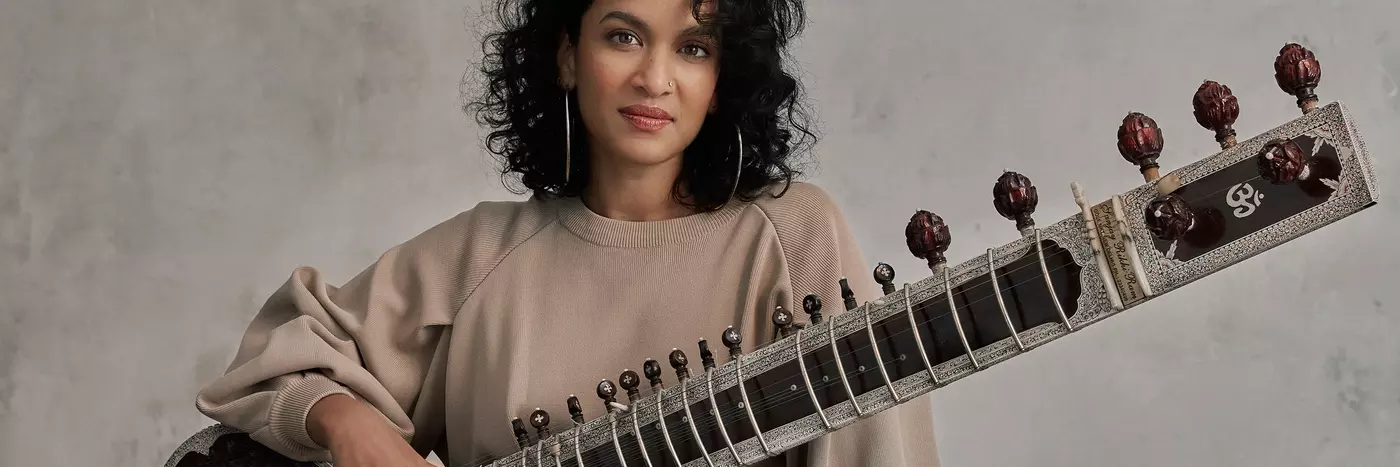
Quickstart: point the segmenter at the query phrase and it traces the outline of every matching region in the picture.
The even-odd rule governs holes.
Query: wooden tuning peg
[[[1292,139],[1274,139],[1265,144],[1255,156],[1260,177],[1275,185],[1282,185],[1296,182],[1308,195],[1316,197],[1329,197],[1342,187],[1338,182],[1342,167],[1331,159],[1315,157],[1309,154]]]
[[[794,321],[794,316],[780,305],[776,306],[771,318],[772,322],[775,325],[779,339],[785,337],[796,331],[797,325]]]
[[[571,394],[566,400],[566,404],[572,420],[576,423],[580,424],[584,423],[583,410],[580,401],[576,396]]]
[[[1299,180],[1307,180],[1312,175],[1308,162],[1308,156],[1301,147],[1292,140],[1276,139],[1265,144],[1256,156],[1260,177],[1274,184],[1284,184]]]
[[[896,290],[894,284],[895,272],[892,266],[883,262],[877,264],[872,273],[874,280],[881,285],[883,295],[893,294]]]
[[[951,239],[948,227],[941,217],[928,211],[918,210],[911,218],[906,227],[905,233],[907,246],[909,250],[915,257],[926,260],[930,268],[935,274],[945,267],[946,261],[944,254],[950,245]]]
[[[1167,194],[1159,196],[1148,202],[1145,211],[1145,223],[1147,228],[1155,237],[1169,241],[1175,241],[1184,238],[1197,225],[1197,216],[1188,203],[1181,196],[1174,194]]]
[[[1304,114],[1310,113],[1317,108],[1318,98],[1314,92],[1319,84],[1321,76],[1320,64],[1313,53],[1302,45],[1295,43],[1289,43],[1280,49],[1279,53],[1274,62],[1275,80],[1281,90],[1297,98],[1297,104]]]
[[[653,393],[659,393],[664,387],[664,383],[661,376],[661,367],[657,361],[649,358],[644,361],[643,370],[644,376],[649,380]]]
[[[702,360],[702,366],[706,371],[714,369],[716,365],[713,352],[709,348],[706,339],[700,338],[698,341],[699,354]]]
[[[1146,182],[1151,183],[1159,179],[1159,165],[1157,161],[1161,154],[1164,144],[1161,130],[1155,120],[1141,112],[1131,112],[1123,118],[1117,133],[1117,146],[1123,158],[1129,162],[1137,165]]]
[[[678,349],[673,349],[669,356],[669,361],[676,373],[678,380],[683,381],[690,376],[690,372],[687,366],[688,364],[688,358],[684,353]]]
[[[821,313],[822,303],[820,296],[813,294],[808,294],[803,301],[803,309],[809,316],[809,320],[812,325],[820,324],[823,318]]]
[[[616,402],[617,386],[607,379],[602,379],[596,387],[596,395],[603,401],[606,411],[612,412],[626,408]]]
[[[1194,209],[1181,195],[1174,193],[1160,195],[1149,201],[1144,208],[1144,222],[1149,232],[1156,238],[1171,242],[1182,241],[1190,245],[1201,247],[1213,244],[1221,238],[1224,232],[1224,220],[1218,211],[1206,209]]]
[[[547,411],[538,408],[537,407],[530,417],[530,425],[535,428],[537,432],[537,439],[543,440],[551,434],[548,426],[550,422],[550,416]]]
[[[730,359],[734,360],[739,358],[742,352],[742,337],[740,333],[732,327],[728,327],[722,334],[722,341],[725,346],[730,352]]]
[[[516,417],[511,420],[512,430],[518,445],[523,451],[529,444],[528,432],[525,429],[523,423],[520,418]]]
[[[1236,145],[1237,141],[1235,131],[1232,127],[1239,115],[1240,110],[1237,98],[1232,93],[1229,87],[1215,81],[1205,80],[1193,96],[1193,114],[1198,124],[1207,129],[1215,132],[1215,139],[1222,149],[1228,149]]]
[[[1038,204],[1038,194],[1036,188],[1027,176],[1005,169],[1003,173],[996,181],[992,189],[993,203],[998,213],[1006,219],[1015,221],[1017,230],[1024,235],[1030,235],[1034,233],[1035,223],[1032,216]]]
[[[858,304],[853,291],[851,288],[847,279],[843,277],[838,280],[844,306],[847,311],[853,310],[858,307]]]
[[[619,376],[619,383],[623,390],[626,391],[630,403],[635,403],[640,396],[640,392],[638,388],[640,384],[640,378],[637,373],[629,369],[625,369]]]

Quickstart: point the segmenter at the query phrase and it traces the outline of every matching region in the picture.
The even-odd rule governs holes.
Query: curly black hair
[[[806,17],[801,0],[718,0],[714,13],[700,14],[702,0],[694,0],[693,12],[698,21],[714,30],[720,46],[716,110],[707,116],[697,136],[684,152],[682,172],[672,191],[673,197],[699,211],[715,210],[728,202],[732,189],[735,198],[749,202],[777,183],[790,184],[799,173],[794,158],[817,139],[810,129],[803,103],[801,84],[786,67],[787,47],[802,31]],[[481,71],[486,83],[477,99],[463,106],[467,112],[475,111],[477,123],[491,129],[484,148],[500,159],[503,182],[515,193],[525,192],[510,185],[508,177],[517,173],[520,182],[537,196],[580,196],[589,178],[589,156],[584,131],[573,131],[571,172],[566,184],[563,102],[566,92],[558,85],[559,71],[556,60],[561,31],[567,31],[571,42],[577,43],[582,17],[592,2],[573,0],[498,0],[493,14],[501,29],[485,35]],[[735,179],[738,138],[736,127],[742,135],[744,159],[736,189]],[[576,106],[570,106],[572,128],[582,128]]]

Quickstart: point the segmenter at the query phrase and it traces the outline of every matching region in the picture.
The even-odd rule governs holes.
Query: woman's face
[[[697,134],[706,116],[715,106],[715,89],[718,73],[718,43],[698,23],[692,12],[692,0],[596,0],[582,18],[578,44],[562,46],[559,55],[562,83],[577,89],[577,105],[588,133],[592,156],[612,164],[647,166],[670,163],[679,165],[679,156]],[[700,10],[707,14],[714,4],[708,1]]]

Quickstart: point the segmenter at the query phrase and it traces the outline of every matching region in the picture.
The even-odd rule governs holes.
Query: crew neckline
[[[558,218],[562,225],[579,238],[598,245],[625,248],[646,248],[693,241],[705,237],[736,219],[749,202],[732,201],[716,211],[691,214],[683,217],[656,221],[628,221],[609,218],[596,213],[587,207],[580,197],[556,199]]]

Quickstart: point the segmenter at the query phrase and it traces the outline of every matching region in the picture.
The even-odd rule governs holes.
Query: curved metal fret
[[[647,467],[654,467],[647,452],[640,429],[637,417],[638,417],[638,411],[635,404],[631,411],[634,436],[638,443],[639,450]]]
[[[1075,327],[1070,323],[1067,316],[1064,311],[1056,292],[1048,270],[1043,251],[1041,236],[1041,230],[1037,228],[1034,232],[1036,249],[1039,265],[1051,299],[1059,316],[1069,332],[1076,331]]]
[[[850,385],[840,357],[840,352],[836,344],[834,325],[836,320],[832,319],[828,321],[828,334],[830,345],[840,378],[841,382],[856,413],[857,419],[865,416],[864,412],[860,406]]]
[[[736,373],[736,386],[739,390],[744,408],[756,436],[765,454],[770,457],[776,454],[772,450],[767,443],[764,437],[755,415],[751,408],[751,404],[744,384],[744,380],[742,371],[743,365],[743,356],[741,355],[735,359]]]
[[[721,412],[714,397],[713,380],[713,374],[715,370],[710,369],[705,372],[706,376],[707,392],[711,408],[716,419],[716,423],[720,432],[733,456],[736,463],[743,465],[742,460],[737,451],[728,433],[721,416]]]
[[[660,427],[667,447],[676,465],[684,465],[679,458],[675,448],[664,418],[665,414],[662,409],[662,402],[664,398],[664,389],[657,392],[656,399],[656,409],[658,417],[657,423]],[[682,384],[682,390],[684,389]]]
[[[953,297],[949,280],[950,270],[945,267],[943,270],[943,278],[946,300],[961,342],[969,358],[975,369],[980,369],[981,367],[968,341],[959,316]]]
[[[996,269],[993,254],[993,249],[986,249],[986,257],[989,270],[988,274],[997,304],[1011,335],[1019,350],[1024,351],[1026,348],[1012,322],[1002,296],[996,274]]]
[[[797,357],[796,359],[802,378],[812,402],[822,422],[825,429],[829,430],[833,428],[829,420],[820,404],[813,387],[804,361],[801,347],[802,341],[803,330],[799,329],[795,336]]]
[[[714,464],[708,452],[708,447],[706,447],[698,431],[690,406],[688,398],[688,393],[685,382],[681,381],[679,389],[682,396],[682,404],[687,422],[699,449],[705,460],[707,465],[713,467]]]
[[[877,367],[891,395],[897,403],[904,401],[892,383],[885,367],[878,343],[873,331],[873,325],[868,308],[861,310],[865,317],[867,334],[871,344],[875,358]]]
[[[909,320],[912,332],[914,336],[917,349],[923,363],[935,385],[941,385],[933,366],[930,362],[925,349],[924,342],[921,338],[918,328],[919,327],[912,311],[912,305],[909,293],[909,284],[905,283],[902,288],[903,297],[906,307],[906,314]]]
[[[627,467],[627,463],[625,460],[620,444],[616,429],[616,424],[617,422],[613,411],[608,409],[608,416],[612,440],[612,442],[619,460],[621,467]],[[578,441],[576,437],[576,453]],[[580,454],[580,465],[582,463]],[[640,438],[638,438],[639,444],[640,447]]]
[[[582,459],[580,442],[581,440],[582,424],[575,423],[575,436],[573,444],[574,448],[575,458],[578,467],[585,467]]]

